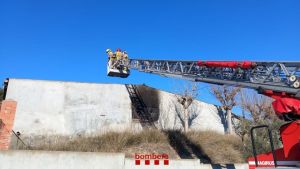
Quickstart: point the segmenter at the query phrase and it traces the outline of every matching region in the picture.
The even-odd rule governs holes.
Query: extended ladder
[[[135,85],[129,84],[125,84],[126,87],[133,106],[134,106],[135,110],[135,111],[142,126],[146,128],[156,128],[154,124],[154,121],[151,115],[152,114],[148,112],[146,104],[143,101],[138,91],[138,90]]]
[[[172,77],[194,81],[226,85],[230,85],[251,88],[257,90],[261,89],[266,90],[271,90],[277,92],[285,92],[294,96],[300,99],[300,62],[256,62],[244,61],[240,62],[222,61],[181,61],[163,60],[129,59],[129,65],[130,69],[135,69],[142,72],[150,73],[168,77]]]

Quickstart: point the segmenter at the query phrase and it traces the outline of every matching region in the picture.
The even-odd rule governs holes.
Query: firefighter
[[[128,55],[126,51],[123,51],[123,62],[125,66],[124,65],[124,70],[127,71],[128,69],[127,65],[128,67]]]
[[[117,48],[115,53],[117,60],[121,60],[123,55],[123,54],[120,48]]]
[[[128,55],[126,51],[124,51],[123,54],[123,58],[124,60],[128,60]]]
[[[120,63],[122,63],[122,60],[123,54],[120,48],[117,48],[115,54],[116,60],[114,64],[113,63],[113,67],[120,68]]]
[[[106,52],[108,55],[108,59],[110,59],[114,57],[113,55],[113,51],[112,53],[111,49],[107,49]]]
[[[112,49],[107,49],[106,52],[108,56],[109,64],[110,69],[116,60],[116,58],[115,54],[110,50]]]

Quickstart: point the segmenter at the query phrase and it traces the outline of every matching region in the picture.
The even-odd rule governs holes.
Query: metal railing
[[[271,131],[268,125],[258,125],[260,126],[255,126],[251,128],[250,133],[251,131],[251,141],[252,143],[253,153],[255,160],[255,164],[257,168],[258,166],[258,162],[256,149],[254,137],[254,130],[262,128],[267,128],[268,132],[269,139],[271,148],[271,150],[274,162],[275,167],[277,167],[277,162],[276,153],[275,155],[273,140]]]

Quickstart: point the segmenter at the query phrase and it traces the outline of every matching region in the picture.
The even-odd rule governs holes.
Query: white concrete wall
[[[200,160],[189,160],[185,159],[179,160],[169,160],[169,165],[160,164],[158,165],[154,165],[153,159],[151,162],[150,160],[150,165],[146,165],[142,163],[139,165],[135,165],[135,160],[133,159],[125,159],[125,165],[124,169],[161,169],[200,169]]]
[[[0,169],[19,169],[23,168],[30,169],[142,169],[140,168],[147,169],[248,169],[248,164],[217,165],[201,164],[199,160],[169,160],[169,165],[153,165],[153,163],[149,163],[152,165],[135,165],[134,159],[126,159],[124,154],[118,153],[112,153],[78,152],[72,152],[50,151],[0,151]]]
[[[247,163],[245,164],[202,164],[199,159],[185,159],[173,160],[169,160],[169,165],[164,165],[162,164],[156,165],[155,166],[153,161],[150,161],[150,165],[145,165],[143,164],[139,165],[135,165],[135,161],[136,160],[132,159],[125,158],[125,165],[124,169],[169,169],[248,169],[248,165]]]
[[[6,98],[16,100],[18,103],[16,115],[13,129],[20,132],[22,136],[31,135],[49,135],[53,134],[60,135],[89,134],[97,134],[109,129],[119,131],[129,129],[133,127],[140,128],[137,124],[132,124],[132,115],[131,102],[127,91],[125,85],[115,84],[80,83],[72,82],[50,81],[17,79],[10,79]],[[204,130],[209,129],[224,133],[224,127],[218,114],[217,108],[213,105],[198,101],[195,101],[191,107],[192,111],[197,114],[197,118],[192,122],[191,129]],[[173,94],[159,90],[159,106],[160,114],[157,126],[167,129],[177,129],[182,127],[178,118],[176,118],[175,108],[180,108]]]
[[[85,133],[86,134],[96,133],[108,129],[106,128],[118,130],[129,128],[131,123],[131,103],[126,89],[124,85],[108,84],[78,83],[67,82],[47,81],[15,79],[10,79],[6,98],[16,100],[18,103],[14,125],[13,129],[27,135],[44,135],[49,134],[68,135]]]
[[[125,155],[117,153],[103,153],[81,152],[68,152],[54,151],[50,152],[44,151],[0,151],[0,168],[3,169],[123,169]]]

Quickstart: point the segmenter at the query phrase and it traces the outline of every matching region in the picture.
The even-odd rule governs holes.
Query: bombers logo
[[[146,165],[151,165],[149,164],[156,165],[160,165],[161,162],[164,165],[169,165],[169,158],[167,154],[157,154],[151,153],[153,154],[135,154],[135,165],[141,165],[141,161],[144,161],[145,166]]]

